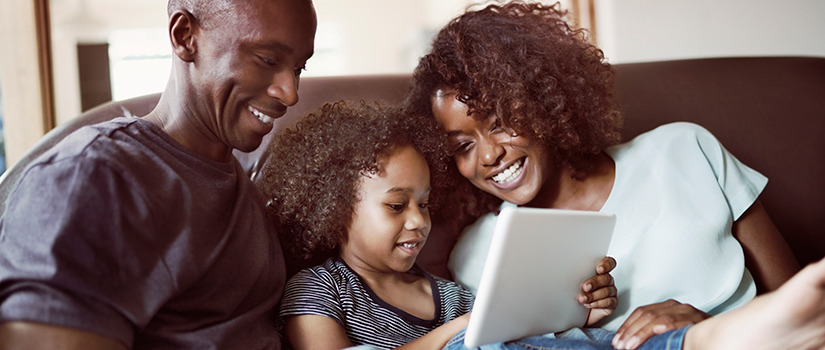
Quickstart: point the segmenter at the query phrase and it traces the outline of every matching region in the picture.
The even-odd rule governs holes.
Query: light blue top
[[[731,226],[753,203],[767,184],[767,178],[743,164],[723,148],[716,138],[705,129],[695,124],[680,122],[661,126],[630,141],[606,150],[615,162],[616,176],[613,189],[601,211],[617,214],[617,224],[608,254],[617,260],[617,267],[612,273],[619,292],[619,304],[614,313],[600,324],[605,329],[616,330],[637,307],[672,299],[682,302],[714,315],[744,304],[755,296],[756,290],[752,276],[745,267],[742,247],[732,235]],[[450,257],[449,267],[458,282],[474,292],[477,288],[496,218],[494,214],[487,214],[466,230],[459,239]]]

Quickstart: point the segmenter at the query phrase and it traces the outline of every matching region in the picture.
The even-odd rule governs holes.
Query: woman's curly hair
[[[413,74],[412,91],[405,103],[411,116],[433,119],[431,99],[438,89],[456,89],[459,101],[468,105],[470,115],[481,121],[493,115],[517,134],[536,139],[545,144],[556,161],[569,166],[577,173],[586,173],[593,157],[620,141],[621,116],[615,107],[613,92],[613,71],[600,50],[588,42],[585,30],[572,28],[565,20],[566,14],[557,3],[553,6],[516,1],[502,5],[493,4],[476,11],[469,11],[453,20],[438,33],[428,54],[422,57]],[[497,208],[502,201],[464,182],[454,194],[456,205],[464,205],[468,214],[476,217]],[[452,177],[461,176],[454,165],[450,167]]]
[[[431,136],[438,131],[435,122],[419,118],[407,118],[401,108],[355,102],[338,101],[326,104],[317,111],[300,120],[291,128],[285,129],[276,134],[269,145],[267,159],[257,183],[268,202],[267,213],[279,229],[279,235],[289,255],[303,259],[319,260],[333,255],[346,237],[356,204],[359,200],[359,180],[365,174],[377,172],[379,158],[390,155],[400,146],[411,145],[422,154],[429,164],[446,164],[448,156],[442,143]],[[430,209],[437,210],[440,199],[437,195],[445,182],[431,175]],[[445,174],[444,169],[430,173]]]

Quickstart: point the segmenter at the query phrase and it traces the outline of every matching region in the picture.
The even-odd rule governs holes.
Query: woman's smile
[[[526,156],[517,160],[503,170],[498,172],[490,178],[497,187],[504,189],[508,189],[517,186],[525,172],[525,168]]]

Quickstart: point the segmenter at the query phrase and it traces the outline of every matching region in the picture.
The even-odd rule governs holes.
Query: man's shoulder
[[[105,155],[107,150],[113,151],[118,148],[125,146],[124,142],[112,142],[115,134],[119,131],[131,129],[135,129],[140,118],[121,117],[96,124],[84,126],[76,130],[57,143],[51,148],[42,154],[35,162],[40,162],[48,160],[55,161],[61,159],[77,157],[81,155],[85,158],[94,158]],[[143,142],[138,139],[133,136],[141,133],[129,132],[127,133],[134,142],[127,142],[126,144],[140,145]]]
[[[144,130],[147,126],[140,126],[140,118],[117,118],[112,120],[79,128],[33,160],[24,171],[20,181],[38,186],[44,182],[52,182],[57,178],[77,184],[121,183],[128,184],[130,188],[137,186],[153,186],[170,181],[177,181],[179,177],[174,170],[176,162],[169,160],[157,151],[158,147],[150,131]]]

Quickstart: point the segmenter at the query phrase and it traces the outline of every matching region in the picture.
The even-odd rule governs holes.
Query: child
[[[466,326],[473,301],[472,293],[453,282],[429,274],[414,263],[430,232],[430,204],[437,208],[439,190],[450,183],[435,178],[431,192],[428,162],[442,164],[437,158],[446,156],[436,138],[434,128],[422,118],[404,118],[398,109],[363,104],[354,109],[343,102],[323,106],[319,113],[308,116],[291,129],[276,135],[270,146],[270,154],[262,174],[261,188],[269,200],[268,213],[279,227],[287,248],[316,259],[329,257],[323,264],[301,271],[288,282],[280,310],[288,339],[296,349],[333,349],[365,344],[381,348],[393,348],[407,344],[424,348],[441,348],[455,334]],[[613,288],[612,283],[598,288]]]

